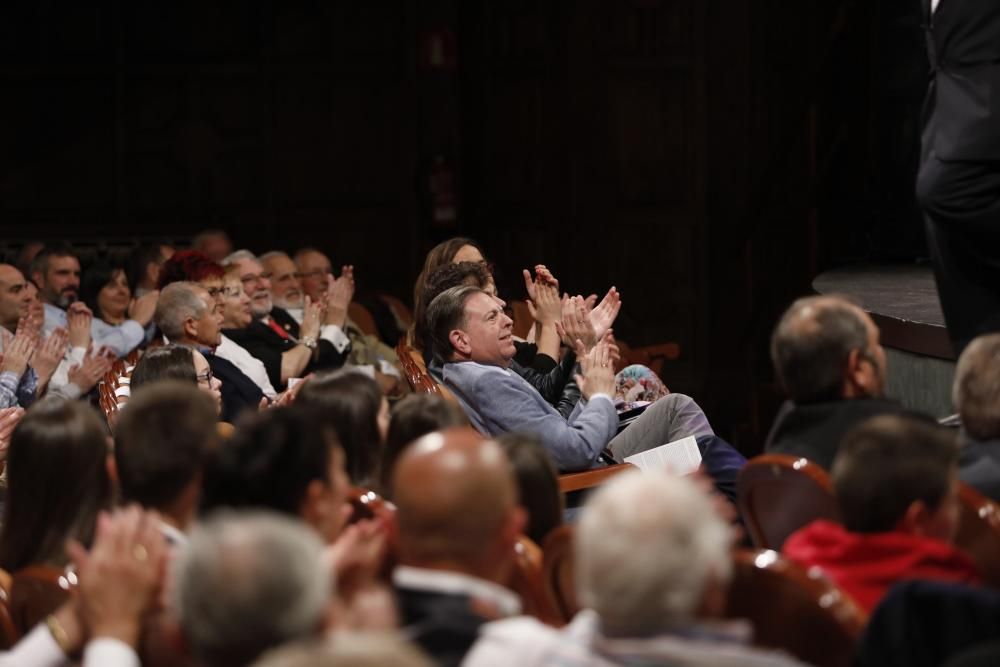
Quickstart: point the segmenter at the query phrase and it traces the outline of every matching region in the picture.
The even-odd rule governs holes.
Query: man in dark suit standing
[[[917,183],[917,197],[925,213],[928,240],[942,306],[956,355],[977,335],[1000,330],[1000,2],[980,0],[923,0],[928,53],[932,69],[930,85],[925,103],[921,163]]]

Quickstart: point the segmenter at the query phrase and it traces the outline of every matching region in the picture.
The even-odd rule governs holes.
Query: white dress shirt
[[[0,652],[0,667],[57,667],[68,666],[72,664],[55,641],[45,623],[40,623],[11,649],[5,652]],[[109,638],[95,638],[87,644],[84,651],[83,667],[140,667],[140,661],[134,649],[118,640]]]
[[[254,382],[269,399],[275,399],[277,393],[269,379],[265,368],[262,362],[253,356],[244,348],[222,333],[220,345],[215,350],[215,355],[230,362],[246,375],[250,380]]]
[[[464,595],[490,603],[502,616],[512,616],[520,613],[521,609],[520,599],[511,591],[493,582],[458,572],[420,568],[399,565],[393,570],[393,583],[401,588],[451,595]]]
[[[133,320],[127,320],[119,325],[110,325],[95,316],[92,322],[91,331],[94,348],[106,347],[119,357],[123,357],[145,340],[146,334],[145,329],[137,322]],[[42,332],[47,336],[56,328],[68,326],[66,311],[47,302],[44,306],[45,319]]]

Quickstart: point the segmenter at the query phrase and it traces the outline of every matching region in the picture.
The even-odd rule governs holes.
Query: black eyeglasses
[[[210,384],[214,376],[212,372],[211,368],[207,368],[204,372],[200,374],[196,374],[196,381],[200,384]]]

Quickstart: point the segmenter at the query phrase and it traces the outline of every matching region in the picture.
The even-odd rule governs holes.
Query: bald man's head
[[[13,332],[16,328],[19,318],[26,316],[33,298],[31,291],[27,289],[27,282],[21,271],[9,264],[0,264],[0,326]]]
[[[878,396],[882,393],[886,369],[885,354],[879,342],[879,330],[866,312],[846,298],[832,295],[802,298],[794,302],[784,314],[776,327],[771,340],[771,355],[776,375],[789,398],[800,404],[867,396]]]
[[[397,509],[399,558],[402,564],[421,567],[457,570],[495,580],[502,578],[508,564],[513,545],[524,526],[524,514],[518,505],[517,489],[513,471],[502,449],[495,442],[487,440],[470,428],[464,427],[428,434],[406,449],[396,466],[393,485]]]

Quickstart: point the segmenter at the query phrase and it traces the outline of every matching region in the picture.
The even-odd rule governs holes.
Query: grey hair
[[[450,332],[454,330],[465,326],[465,305],[469,298],[477,293],[486,293],[478,286],[460,285],[446,290],[437,295],[428,305],[425,317],[433,353],[441,362],[446,362],[453,356],[454,350],[450,340]]]
[[[859,307],[846,298],[839,296],[813,296],[796,300],[784,313],[772,335],[770,352],[776,376],[789,398],[800,404],[841,399],[844,374],[852,350],[868,351],[868,330]]]
[[[225,667],[248,664],[264,652],[287,642],[314,636],[320,631],[333,590],[330,568],[324,561],[322,543],[314,532],[297,520],[262,512],[239,513],[219,512],[194,528],[189,543],[177,558],[172,604],[175,615],[195,657],[209,664]]]
[[[974,438],[982,440],[997,438],[1000,434],[1000,334],[988,334],[976,338],[967,346],[958,359],[952,391],[952,401],[961,418],[963,429]]]
[[[710,580],[725,586],[731,576],[730,535],[728,527],[716,513],[708,496],[689,480],[663,472],[635,472],[621,473],[593,495],[586,505],[577,528],[575,541],[576,587],[580,602],[598,613],[603,627],[616,636],[638,636],[660,632],[671,625],[688,621],[696,615]]]
[[[432,661],[415,646],[402,640],[397,634],[366,632],[339,633],[327,642],[307,642],[289,645],[270,652],[254,663],[253,667],[387,667],[433,667]]]
[[[285,258],[291,260],[291,258],[286,252],[278,250],[269,251],[257,257],[257,261],[263,264],[267,261],[271,259],[278,258]]]
[[[184,338],[183,324],[189,318],[200,319],[209,307],[205,301],[197,292],[204,289],[196,283],[185,281],[180,281],[167,285],[160,293],[154,315],[154,321],[168,341],[175,342]]]
[[[238,249],[224,258],[221,263],[224,268],[245,260],[258,261],[258,259],[249,249]]]

